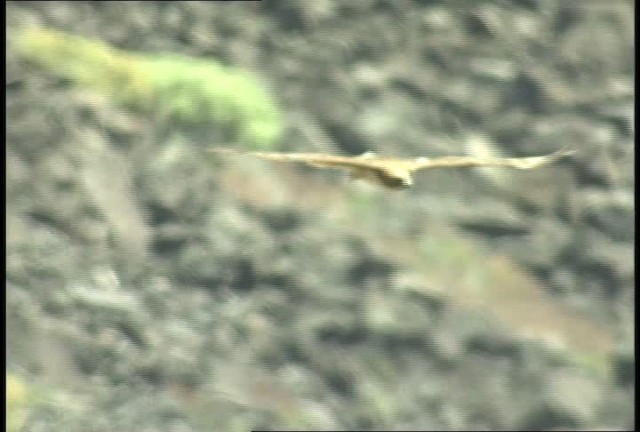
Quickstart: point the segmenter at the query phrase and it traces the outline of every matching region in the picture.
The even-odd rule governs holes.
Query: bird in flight
[[[406,189],[413,185],[412,173],[421,170],[435,168],[482,167],[506,167],[525,170],[537,168],[554,162],[576,152],[572,149],[565,147],[553,153],[540,156],[513,158],[491,158],[467,156],[448,156],[436,158],[419,157],[415,158],[396,158],[379,156],[372,152],[368,152],[358,156],[344,156],[314,153],[249,152],[223,147],[216,147],[208,150],[217,153],[247,155],[267,160],[281,162],[299,162],[314,167],[347,170],[352,178],[365,180],[392,189]]]

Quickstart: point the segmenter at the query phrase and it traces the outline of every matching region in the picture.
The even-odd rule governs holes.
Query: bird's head
[[[376,175],[378,180],[385,186],[391,189],[405,189],[410,188],[413,184],[413,180],[410,173],[405,170],[388,170],[376,170]]]

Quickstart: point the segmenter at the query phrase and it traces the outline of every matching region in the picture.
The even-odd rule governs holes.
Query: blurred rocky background
[[[563,1],[277,0],[258,2],[7,2],[7,251],[6,304],[8,428],[13,431],[247,431],[253,429],[355,430],[370,429],[453,430],[621,430],[634,428],[634,121],[634,1]],[[188,124],[170,112],[203,113],[190,105],[206,79],[195,80],[188,97],[168,111],[122,103],[128,87],[90,88],[60,73],[80,51],[50,52],[57,69],[34,61],[18,49],[26,27],[57,30],[140,56],[178,56],[212,61],[253,77],[281,116],[268,117],[282,129],[257,143],[233,128],[261,115],[253,104],[213,113],[225,120]],[[447,170],[420,173],[412,190],[390,193],[348,181],[339,173],[233,158],[207,157],[202,149],[217,145],[251,148],[259,145],[277,150],[357,154],[368,151],[397,156],[487,155],[522,156],[545,154],[568,144],[579,150],[575,157],[537,171]],[[246,87],[212,81],[211,89],[230,88],[225,103],[235,106]],[[160,66],[153,70],[158,81],[182,78]]]

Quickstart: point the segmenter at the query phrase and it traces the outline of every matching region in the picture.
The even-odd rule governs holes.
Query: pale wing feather
[[[282,162],[301,162],[316,167],[344,169],[362,168],[367,169],[379,169],[384,168],[384,164],[380,163],[374,158],[367,158],[331,155],[316,153],[288,153],[266,152],[245,152],[228,148],[209,148],[212,152],[247,155],[267,160]]]
[[[457,167],[482,167],[497,166],[508,167],[518,169],[534,169],[554,162],[564,157],[576,152],[571,149],[566,147],[551,154],[539,156],[516,158],[481,158],[469,156],[453,156],[437,158],[433,159],[421,158],[416,159],[411,163],[410,170],[415,171],[423,169],[448,167],[452,168]]]
[[[253,152],[252,155],[266,160],[292,162],[301,162],[314,167],[335,168],[342,168],[346,169],[353,168],[370,166],[370,164],[356,159],[344,156],[338,156],[315,153],[277,153]]]

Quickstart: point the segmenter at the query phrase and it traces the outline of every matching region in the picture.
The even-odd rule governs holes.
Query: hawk
[[[218,148],[210,148],[209,151],[220,153],[247,155],[267,160],[281,162],[299,162],[313,167],[322,168],[340,169],[348,171],[353,179],[362,179],[392,189],[406,189],[413,185],[412,173],[421,170],[435,168],[484,167],[506,167],[518,169],[534,169],[554,162],[576,152],[566,147],[550,154],[540,156],[513,158],[490,158],[467,156],[449,156],[434,158],[421,157],[408,159],[379,156],[372,152],[368,152],[358,156],[344,156],[316,153],[249,152],[228,148]]]

